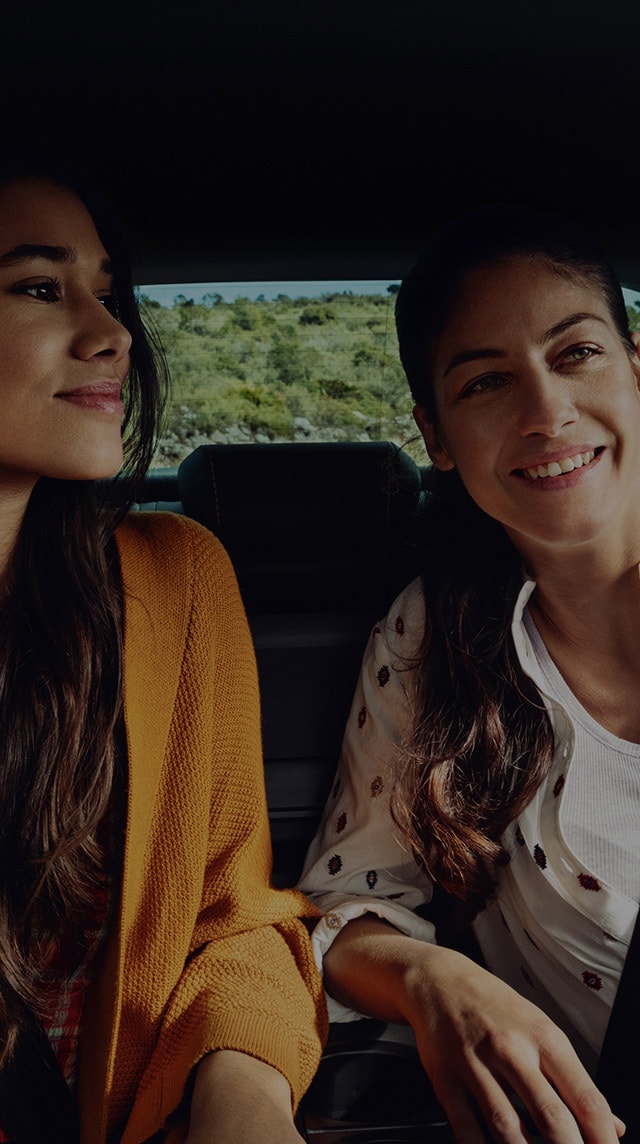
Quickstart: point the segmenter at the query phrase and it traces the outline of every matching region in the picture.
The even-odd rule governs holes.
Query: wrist
[[[188,1144],[249,1144],[254,1140],[268,1144],[301,1140],[294,1128],[290,1087],[286,1078],[273,1067],[244,1053],[228,1050],[220,1050],[207,1056],[198,1064],[192,1098]]]
[[[456,988],[454,982],[470,963],[468,958],[456,951],[445,947],[420,943],[420,948],[414,948],[405,965],[402,984],[401,1001],[403,1015],[406,1021],[415,1028],[417,1023],[424,1024],[425,1016],[431,1012],[438,996],[442,990],[449,991]]]

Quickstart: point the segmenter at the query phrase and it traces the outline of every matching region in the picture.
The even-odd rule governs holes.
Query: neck
[[[640,542],[626,545],[619,539],[619,543],[581,546],[558,553],[537,555],[525,560],[536,581],[536,589],[531,600],[532,611],[544,628],[554,628],[556,638],[575,648],[615,648],[626,657],[632,649],[636,659],[640,632]]]

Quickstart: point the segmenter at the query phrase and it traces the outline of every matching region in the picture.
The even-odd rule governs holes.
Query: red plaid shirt
[[[121,854],[119,834],[123,817],[119,812],[121,799],[112,797],[109,808],[97,832],[107,855],[106,869],[101,878],[94,886],[92,899],[83,931],[66,950],[59,942],[52,948],[49,966],[49,982],[46,989],[49,1000],[49,1015],[43,1025],[60,1068],[70,1088],[74,1089],[76,1084],[78,1051],[84,1001],[95,970],[98,957],[106,941],[115,900],[117,880],[112,867],[118,868]],[[10,1139],[0,1123],[0,1144],[10,1144]]]

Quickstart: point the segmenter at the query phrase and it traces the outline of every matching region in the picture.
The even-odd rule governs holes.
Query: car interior
[[[140,290],[164,284],[380,281],[382,293],[408,271],[421,245],[450,217],[486,202],[517,202],[570,214],[600,237],[625,287],[640,287],[637,8],[627,0],[598,5],[544,0],[396,0],[328,0],[317,6],[284,0],[217,0],[185,6],[159,0],[101,6],[66,0],[47,6],[26,0],[0,13],[2,137],[42,148],[87,172],[120,209],[136,239]],[[283,886],[294,884],[330,788],[364,645],[372,626],[431,556],[423,515],[429,495],[429,467],[420,453],[388,440],[254,440],[202,443],[175,465],[150,469],[141,510],[183,512],[217,534],[234,562],[256,647],[262,699],[266,784],[274,851],[274,881]],[[405,1030],[365,1020],[333,1028],[323,1064],[299,1114],[298,1129],[310,1142],[371,1144],[453,1140]]]

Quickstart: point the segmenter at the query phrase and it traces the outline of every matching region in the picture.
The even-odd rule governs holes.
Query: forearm
[[[324,976],[326,989],[334,998],[351,1008],[379,1019],[397,1023],[412,1023],[415,1004],[413,994],[417,964],[427,969],[429,962],[445,952],[432,945],[401,933],[390,924],[369,913],[348,923],[336,938],[324,959]]]
[[[220,1050],[205,1057],[198,1065],[191,1104],[190,1123],[187,1144],[254,1144],[300,1144],[300,1137],[293,1124],[290,1086],[285,1077],[273,1067],[244,1053],[228,1050]]]
[[[538,1009],[497,978],[456,951],[422,942],[397,932],[389,924],[367,915],[347,924],[325,956],[326,987],[339,1001],[374,1017],[413,1025],[422,1061],[447,1114],[456,1139],[476,1142],[485,1139],[478,1123],[478,1107],[489,1125],[503,1125],[491,1138],[523,1144],[527,1136],[507,1094],[510,1087],[517,1092],[545,1141],[587,1141],[591,1144],[616,1144],[622,1128],[587,1074],[564,1034]]]

